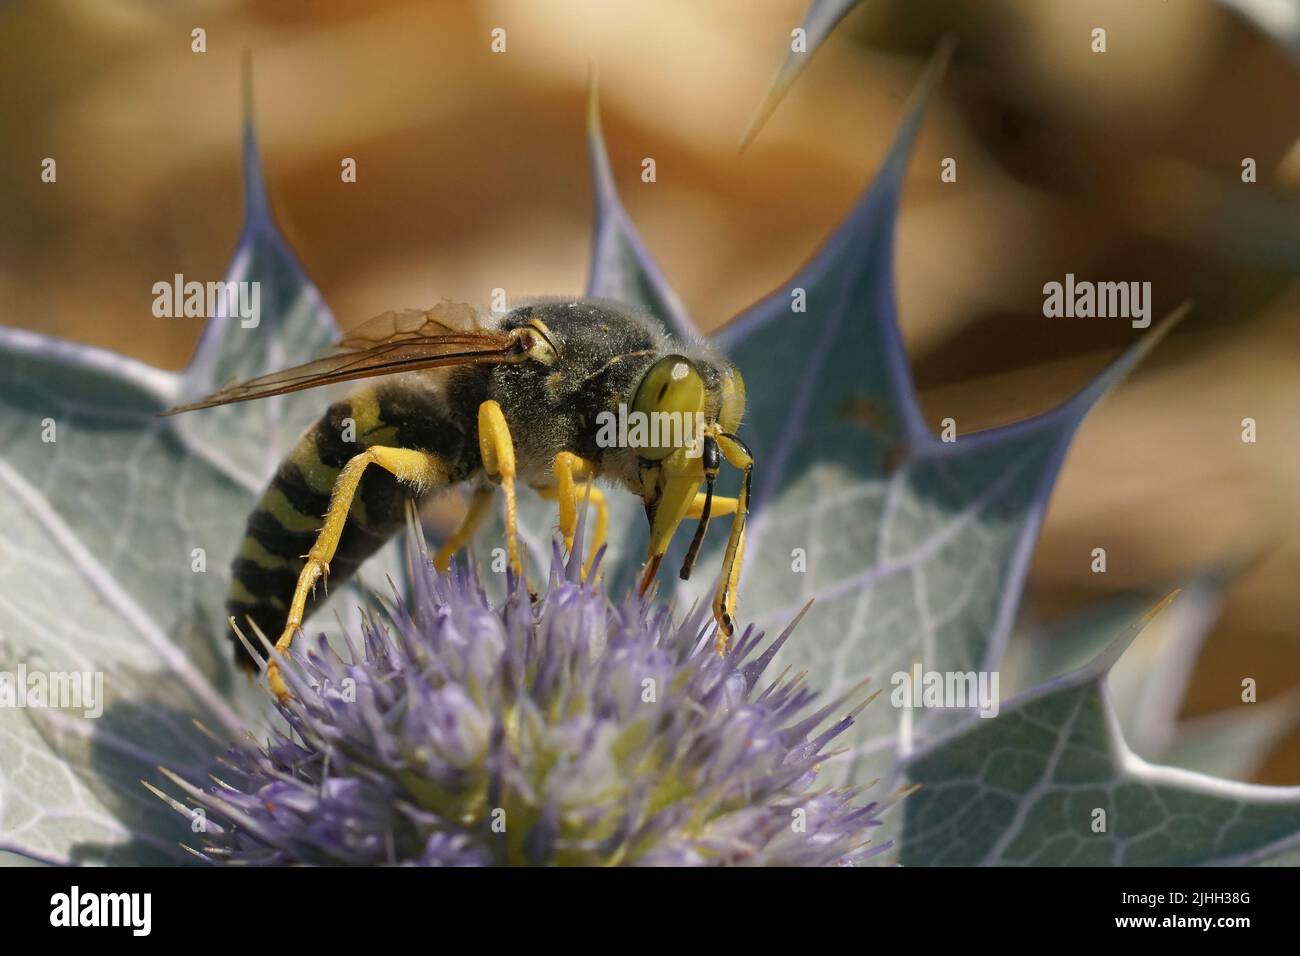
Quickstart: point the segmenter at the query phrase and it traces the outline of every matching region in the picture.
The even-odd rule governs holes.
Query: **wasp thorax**
[[[680,355],[669,355],[659,360],[647,371],[637,389],[633,402],[633,412],[658,424],[662,421],[692,422],[703,412],[705,396],[704,383],[690,360]],[[690,435],[688,428],[649,428],[650,441],[638,451],[642,457],[654,460],[664,459],[682,445],[672,440],[672,436]]]

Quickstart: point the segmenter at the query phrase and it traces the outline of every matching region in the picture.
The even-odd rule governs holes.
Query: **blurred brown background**
[[[498,285],[514,296],[579,292],[584,284],[591,208],[582,128],[588,60],[599,65],[605,133],[626,206],[689,309],[705,329],[720,324],[790,274],[848,209],[881,160],[921,66],[946,32],[960,42],[911,164],[898,231],[897,280],[902,326],[928,417],[955,417],[961,432],[1022,417],[1062,401],[1140,333],[1120,319],[1044,320],[1041,286],[1072,271],[1081,278],[1153,281],[1156,317],[1192,297],[1195,313],[1087,420],[1061,474],[1034,562],[1024,619],[1049,620],[1120,590],[1164,586],[1216,562],[1245,562],[1195,674],[1187,715],[1235,706],[1242,676],[1257,677],[1263,698],[1300,683],[1299,386],[1296,346],[1300,293],[1300,75],[1287,55],[1213,0],[1050,2],[1028,0],[866,1],[830,38],[745,155],[735,149],[804,13],[805,0],[557,0],[542,2],[44,0],[0,5],[0,132],[8,174],[0,180],[0,321],[123,351],[168,369],[185,364],[201,322],[153,318],[151,284],[176,272],[207,281],[223,275],[241,224],[239,62],[245,48],[255,57],[256,115],[269,187],[282,228],[342,324],[448,297],[483,302]],[[1259,780],[1300,784],[1300,734],[1277,747]],[[1089,573],[1090,550],[1108,548],[1109,573]],[[43,157],[58,159],[58,185],[39,182]],[[957,157],[958,183],[940,183],[939,161]],[[1089,52],[1092,27],[1107,28],[1108,53]],[[1239,442],[1240,420],[1258,420],[1258,444]],[[342,157],[358,160],[358,183],[340,183]],[[643,156],[657,159],[658,183],[639,182]],[[1242,158],[1257,160],[1259,183],[1240,182]],[[489,32],[507,29],[507,53],[490,53]],[[206,28],[208,53],[191,53],[191,29]]]

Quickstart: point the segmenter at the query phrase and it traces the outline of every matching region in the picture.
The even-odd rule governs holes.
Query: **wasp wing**
[[[301,365],[228,386],[202,400],[170,409],[165,415],[262,398],[342,382],[406,371],[469,364],[493,364],[517,361],[524,356],[517,337],[512,332],[480,327],[478,316],[469,306],[446,304],[430,311],[410,310],[384,313],[349,331],[337,345],[338,352]]]
[[[427,340],[447,335],[483,333],[480,317],[475,309],[465,304],[446,302],[430,310],[407,310],[386,312],[362,323],[347,331],[336,347],[342,350],[361,350],[378,345],[404,341]]]

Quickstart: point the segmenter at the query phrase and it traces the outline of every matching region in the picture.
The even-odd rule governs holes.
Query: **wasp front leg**
[[[665,460],[663,475],[654,489],[654,506],[650,547],[640,586],[641,595],[647,593],[677,526],[686,518],[697,519],[700,523],[690,545],[679,576],[688,580],[712,515],[735,514],[723,562],[721,580],[713,602],[713,612],[718,628],[715,646],[719,654],[726,654],[734,628],[735,597],[743,560],[745,524],[749,505],[753,459],[748,449],[738,437],[729,433],[713,432],[705,436],[701,460],[679,459],[681,451]],[[723,458],[743,473],[741,492],[736,498],[714,496],[713,487]],[[708,489],[701,494],[698,489],[703,481]]]
[[[697,528],[680,571],[681,580],[689,580],[711,517],[736,513],[739,503],[736,498],[718,496],[714,495],[714,486],[720,468],[721,456],[716,436],[710,432],[704,439],[700,473],[706,486],[706,492],[693,491],[700,484],[696,480],[693,485],[688,481],[679,487],[682,495],[694,493],[679,520],[693,519],[701,522]],[[658,565],[662,552],[656,552],[652,542],[652,548],[645,575],[642,582],[642,593],[644,594]],[[663,537],[662,546],[665,547],[675,528],[674,524]],[[656,520],[660,513],[656,508]],[[683,469],[688,474],[690,469]]]
[[[734,614],[737,588],[743,562],[745,528],[749,507],[754,460],[747,446],[735,435],[724,433],[717,436],[718,446],[724,458],[743,473],[741,488],[735,503],[734,516],[722,566],[721,580],[713,604],[713,613],[718,625],[716,648],[719,654],[726,654],[734,628]]]
[[[709,502],[709,509],[708,514],[712,517],[719,517],[734,514],[737,510],[739,502],[737,498],[713,495],[710,499],[706,493],[702,492],[697,494],[684,518],[698,520],[705,516],[705,503]]]
[[[318,582],[328,577],[329,564],[335,554],[366,466],[374,464],[384,468],[400,481],[414,487],[419,494],[448,483],[448,471],[440,460],[429,452],[384,446],[372,446],[349,460],[336,480],[324,522],[298,579],[285,627],[275,646],[278,655],[286,654],[296,634],[301,628],[307,601]],[[269,686],[278,699],[283,700],[289,695],[280,673],[278,659],[273,655],[268,663],[266,673]]]
[[[559,502],[559,525],[566,551],[572,551],[577,526],[578,506],[580,499],[578,480],[585,479],[589,482],[596,476],[597,468],[593,463],[570,452],[558,453],[553,462],[554,485],[537,489],[540,496],[547,500]],[[608,508],[606,498],[602,490],[588,483],[584,490],[596,511],[596,524],[589,549],[589,556],[582,572],[584,581],[589,573],[596,554],[605,542],[608,523]]]
[[[688,515],[696,503],[698,489],[704,478],[698,460],[688,459],[680,449],[665,461],[647,500],[653,502],[649,545],[639,589],[641,596],[647,594],[653,582],[663,558],[679,525]],[[702,526],[706,523],[706,512],[700,511]]]

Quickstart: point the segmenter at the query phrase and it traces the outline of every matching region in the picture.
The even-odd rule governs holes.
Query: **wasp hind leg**
[[[349,460],[335,482],[323,525],[300,573],[284,630],[274,648],[280,656],[287,652],[296,633],[301,629],[306,603],[318,581],[328,578],[329,564],[336,551],[366,466],[374,464],[384,468],[400,481],[414,487],[420,493],[448,484],[448,471],[439,458],[429,452],[382,446],[372,446]],[[266,676],[271,690],[282,702],[288,695],[288,690],[280,674],[278,660],[274,655],[267,664]]]
[[[557,484],[537,489],[539,495],[545,500],[559,502],[559,525],[566,551],[572,551],[577,525],[578,507],[582,494],[586,494],[596,510],[596,523],[589,547],[589,555],[582,572],[583,581],[588,577],[597,552],[605,543],[608,524],[608,506],[604,492],[590,483],[596,474],[596,465],[568,451],[557,454],[552,467]],[[577,480],[586,479],[588,483],[580,495]]]

